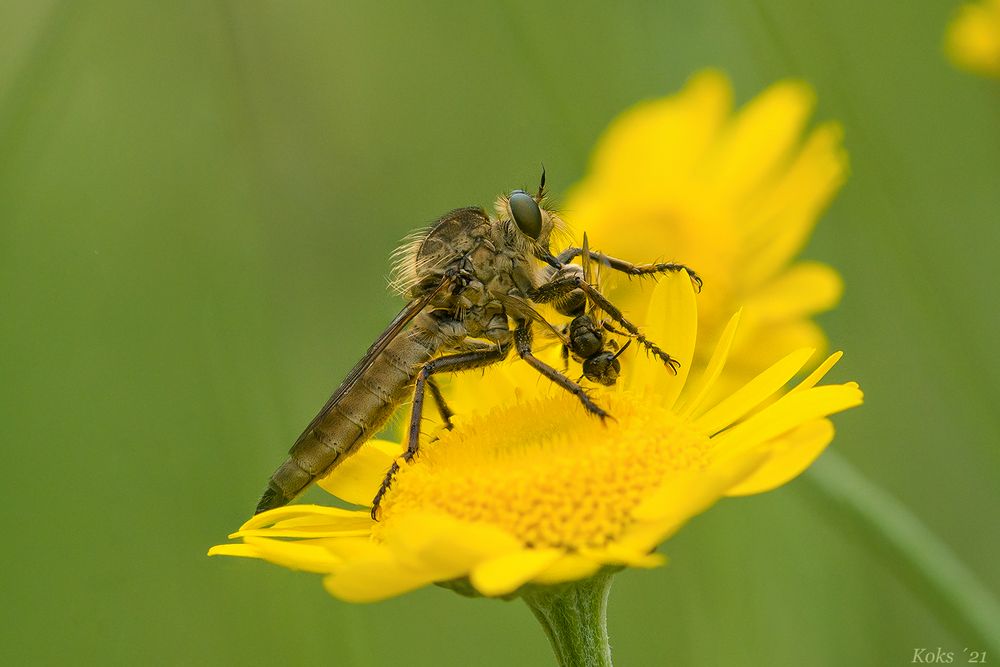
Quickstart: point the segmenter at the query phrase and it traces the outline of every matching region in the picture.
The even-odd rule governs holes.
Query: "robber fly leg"
[[[509,344],[498,347],[490,347],[438,357],[425,364],[418,373],[415,383],[407,441],[407,448],[403,455],[403,460],[409,462],[418,453],[425,390],[428,385],[432,394],[437,401],[443,417],[447,410],[449,417],[445,420],[450,424],[450,412],[442,401],[437,398],[440,392],[431,379],[432,374],[444,372],[454,372],[487,366],[504,360],[510,348]],[[372,503],[371,517],[376,520],[380,502],[390,487],[393,479],[400,466],[395,460],[386,475]]]
[[[687,272],[696,292],[700,292],[704,283],[701,278],[694,270],[684,264],[671,262],[659,262],[644,264],[634,264],[624,260],[604,256],[603,260],[606,266],[614,270],[633,276],[644,276],[670,272],[678,272],[682,270]]]
[[[643,264],[635,264],[626,260],[608,256],[598,252],[590,251],[589,255],[591,259],[609,268],[631,276],[645,276],[677,271],[686,270],[696,290],[700,292],[703,282],[695,271],[683,264],[671,262],[659,262]],[[564,264],[583,254],[583,249],[571,247],[563,251],[556,257],[557,261]]]
[[[601,326],[606,330],[610,332],[619,336],[630,338],[634,338],[635,336],[629,332],[623,331],[615,327],[608,322],[602,320]]]
[[[522,320],[515,331],[515,343],[517,352],[520,357],[541,374],[562,388],[568,391],[577,397],[588,412],[604,420],[610,416],[607,412],[595,403],[581,386],[552,367],[538,359],[532,353],[532,340],[530,323]]]
[[[618,324],[635,337],[639,343],[658,358],[676,375],[681,364],[643,335],[635,325],[625,318],[622,312],[595,288],[585,281],[581,281],[581,287],[596,305]]]
[[[453,430],[452,418],[455,414],[448,406],[442,393],[438,385],[434,379],[430,377],[427,380],[427,385],[436,404],[439,414],[444,422],[447,430]]]
[[[578,256],[582,255],[582,248],[570,247],[556,256],[556,260],[561,264],[565,264],[570,262]]]
[[[529,295],[532,300],[539,303],[544,303],[557,298],[567,292],[578,288],[584,291],[596,306],[602,310],[613,320],[630,334],[648,351],[658,358],[675,374],[680,366],[679,362],[642,334],[638,327],[625,318],[622,312],[598,290],[580,276],[569,276],[545,283],[535,290]]]
[[[399,470],[399,465],[397,461],[393,462],[372,502],[371,519],[378,521],[378,509],[381,501],[385,494],[388,490],[395,475]]]

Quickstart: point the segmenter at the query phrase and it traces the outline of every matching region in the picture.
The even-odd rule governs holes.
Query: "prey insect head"
[[[585,378],[606,386],[613,386],[618,379],[621,369],[621,365],[618,359],[629,346],[632,341],[628,341],[616,352],[603,351],[584,360],[582,367]]]

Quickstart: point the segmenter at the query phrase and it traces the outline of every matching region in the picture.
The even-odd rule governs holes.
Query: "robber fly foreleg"
[[[531,322],[527,321],[520,321],[514,334],[516,350],[520,357],[541,374],[562,388],[575,395],[581,402],[587,411],[604,420],[610,416],[607,412],[595,403],[581,386],[554,368],[536,358],[532,352]]]
[[[700,292],[703,284],[702,280],[694,270],[683,264],[671,262],[659,262],[643,264],[637,264],[624,260],[593,251],[589,251],[590,259],[610,268],[630,276],[647,276],[656,274],[686,270],[696,290]],[[559,263],[566,264],[584,253],[582,248],[570,247],[563,251],[555,258]]]
[[[606,321],[602,321],[601,325],[605,330],[610,332],[616,335],[629,338],[635,338],[634,334],[618,329]]]
[[[644,335],[637,326],[630,322],[619,309],[598,290],[580,276],[575,275],[556,279],[542,285],[528,295],[531,300],[540,303],[551,301],[572,290],[578,288],[584,291],[597,307],[604,311],[609,317],[631,334],[646,349],[658,358],[675,374],[680,366],[679,362],[672,357]]]
[[[447,413],[446,421],[450,424],[450,412],[444,403],[439,390],[430,378],[434,373],[455,372],[483,367],[502,361],[510,350],[510,343],[496,347],[491,346],[436,358],[424,364],[418,373],[415,382],[407,441],[407,448],[403,455],[403,460],[408,462],[418,453],[425,389],[430,384],[432,396],[437,400],[443,417]],[[393,479],[400,467],[398,461],[394,461],[386,475],[372,503],[371,517],[376,520],[380,502],[390,487]]]

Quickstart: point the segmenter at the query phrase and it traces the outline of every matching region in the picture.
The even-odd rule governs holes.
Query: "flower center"
[[[668,472],[705,468],[710,440],[694,431],[670,411],[659,407],[656,396],[609,390],[596,396],[615,418],[604,423],[586,414],[574,397],[562,394],[497,408],[487,414],[471,417],[423,448],[414,462],[400,471],[382,504],[383,521],[376,525],[375,538],[396,517],[411,511],[440,511],[464,521],[490,523],[521,539],[526,546],[576,549],[600,547],[614,540],[630,524],[630,511],[660,485]]]

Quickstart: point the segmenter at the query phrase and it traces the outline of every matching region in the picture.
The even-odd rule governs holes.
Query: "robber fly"
[[[580,293],[673,371],[678,362],[649,339],[579,272],[566,267],[585,250],[571,246],[556,256],[548,249],[553,233],[565,229],[562,219],[544,203],[544,172],[536,195],[518,189],[495,200],[495,216],[478,207],[458,208],[444,215],[432,226],[411,236],[395,254],[394,285],[409,301],[374,343],[291,447],[289,456],[272,475],[255,513],[287,504],[369,439],[404,401],[413,400],[403,461],[409,461],[417,454],[425,395],[429,392],[449,429],[452,414],[432,376],[483,367],[505,360],[511,349],[536,371],[576,397],[588,413],[602,419],[609,416],[578,383],[536,357],[533,352],[533,325],[542,324],[570,345],[575,336],[564,336],[535,309],[537,304],[563,302],[569,294]],[[584,261],[600,261],[603,266],[635,276],[654,275],[688,268],[678,263],[634,264],[587,250]],[[394,461],[373,501],[372,518],[400,465]],[[701,281],[688,269],[697,288]]]

